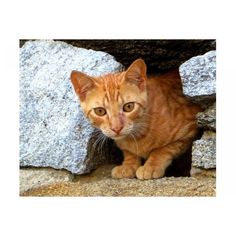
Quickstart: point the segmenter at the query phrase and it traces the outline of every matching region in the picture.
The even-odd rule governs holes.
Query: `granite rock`
[[[210,51],[203,55],[194,57],[190,59],[181,65],[179,69],[183,85],[183,93],[193,101],[203,106],[203,107],[207,107],[216,101],[216,92],[216,51]]]
[[[204,129],[205,130],[216,130],[216,103],[215,103],[203,112],[198,113],[197,116],[197,122],[199,127]]]
[[[216,168],[216,133],[213,131],[204,131],[204,133],[201,139],[194,141],[192,149],[192,164],[194,167],[198,167],[207,169],[212,168]]]
[[[192,151],[192,164],[194,167],[198,167],[207,169],[212,168],[216,168],[216,132],[215,134],[216,126],[216,61],[216,51],[209,51],[203,55],[194,57],[190,59],[181,65],[179,69],[183,85],[183,91],[186,96],[192,101],[198,104],[205,109],[203,112],[197,114],[197,118],[198,126],[205,130],[201,139],[194,141]]]
[[[20,166],[51,167],[58,169],[66,169],[74,173],[86,173],[95,168],[107,158],[108,148],[98,149],[94,148],[95,139],[98,134],[90,125],[82,113],[78,100],[72,88],[69,77],[72,70],[79,70],[94,76],[122,70],[123,66],[114,59],[114,57],[106,53],[74,47],[63,42],[56,42],[52,40],[27,41],[20,50]]]

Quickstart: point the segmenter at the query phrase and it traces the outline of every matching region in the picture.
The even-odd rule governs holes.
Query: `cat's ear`
[[[81,72],[77,71],[72,71],[71,74],[70,78],[73,86],[76,93],[80,98],[81,102],[82,100],[83,102],[86,97],[87,92],[93,88],[94,87],[94,83],[93,79],[89,76]]]
[[[147,77],[146,74],[146,65],[143,59],[138,59],[134,61],[126,71],[125,78],[125,80],[136,85],[141,89],[139,90],[144,90],[146,82]]]

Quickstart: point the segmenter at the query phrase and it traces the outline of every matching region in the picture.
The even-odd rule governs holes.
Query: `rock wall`
[[[198,56],[192,58],[181,65],[179,69],[183,85],[183,90],[186,96],[192,101],[200,105],[205,108],[204,112],[199,113],[197,117],[198,121],[198,125],[204,132],[202,137],[200,140],[196,140],[193,144],[192,159],[192,165],[196,167],[205,168],[207,169],[212,168],[216,168],[216,51],[210,51],[203,55]]]
[[[157,73],[165,71],[170,69],[174,67],[178,67],[187,60],[192,57],[203,54],[216,48],[216,44],[215,40],[61,40],[67,43],[80,48],[93,49],[93,50],[106,52],[112,55],[121,63],[126,67],[130,65],[132,61],[136,60],[137,58],[141,58],[145,60],[148,69],[148,73]],[[26,40],[21,40],[20,43],[21,47],[25,42]]]
[[[99,132],[93,129],[83,115],[69,80],[71,70],[79,70],[92,75],[98,75],[122,70],[124,66],[116,61],[114,57],[104,52],[90,50],[74,47],[64,42],[57,42],[50,40],[26,41],[20,50],[20,166],[52,167],[58,169],[66,169],[73,173],[87,173],[96,168],[103,163],[110,162],[120,162],[122,155],[111,140],[107,140],[102,147],[96,144]],[[193,166],[205,168],[216,168],[215,156],[216,110],[215,104],[216,98],[215,82],[216,78],[216,54],[214,50],[203,55],[194,57],[183,63],[180,67],[180,72],[183,83],[183,91],[189,99],[201,105],[206,110],[198,115],[198,124],[204,131],[203,138],[195,141],[193,147]],[[123,60],[125,65],[129,65],[131,61],[139,57],[143,57],[151,68],[157,68],[161,71],[177,65],[191,56],[215,47],[215,42],[211,40],[156,40],[134,40],[132,45],[130,39],[123,43],[119,40],[108,40],[104,45],[104,41],[98,40],[100,47],[106,51],[112,50],[111,41],[115,43],[113,50],[116,54],[123,49],[123,55],[127,54]],[[88,48],[93,41],[83,41]]]

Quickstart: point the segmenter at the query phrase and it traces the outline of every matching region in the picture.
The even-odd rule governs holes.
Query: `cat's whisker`
[[[108,139],[104,134],[101,142],[100,145],[101,154],[104,149],[104,145],[106,145]]]
[[[101,134],[101,130],[97,129],[96,128],[93,132],[93,134],[99,134],[97,135]]]
[[[134,125],[133,131],[134,131],[136,135],[144,135],[146,132],[147,134],[147,132],[149,125],[147,123],[141,122],[136,122]]]
[[[94,152],[97,151],[98,151],[99,154],[103,153],[102,152],[103,147],[105,142],[107,139],[107,137],[102,133],[100,133],[102,132],[98,130],[98,134],[97,132],[98,135],[96,140],[93,144],[92,146],[93,148],[93,154],[94,156]]]
[[[98,137],[95,142],[94,142],[92,146],[93,154],[94,156],[94,153],[101,139],[101,137]]]

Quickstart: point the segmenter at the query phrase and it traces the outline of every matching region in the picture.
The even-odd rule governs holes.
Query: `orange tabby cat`
[[[145,179],[160,178],[164,176],[166,168],[170,165],[173,160],[181,155],[189,149],[198,132],[196,121],[196,114],[202,109],[197,106],[187,101],[182,92],[182,86],[178,70],[173,71],[161,76],[153,77],[147,79],[145,62],[141,59],[137,59],[126,71],[113,74],[109,74],[99,77],[92,77],[77,71],[72,71],[71,76],[71,80],[76,93],[80,97],[81,106],[86,116],[94,126],[100,129],[104,135],[114,140],[118,146],[123,152],[124,158],[122,165],[115,167],[112,171],[112,178],[132,178]],[[141,157],[146,159],[144,166],[141,164]]]

